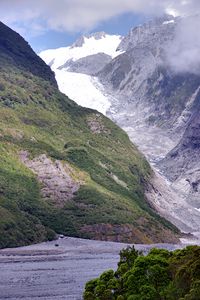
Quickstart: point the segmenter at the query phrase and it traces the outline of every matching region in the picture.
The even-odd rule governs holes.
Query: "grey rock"
[[[57,160],[54,162],[44,154],[41,155],[32,159],[29,158],[29,153],[26,151],[20,151],[20,158],[23,163],[37,175],[39,182],[43,185],[41,190],[43,198],[47,199],[51,199],[57,206],[62,207],[69,200],[73,198],[75,192],[79,189],[81,182],[76,181],[72,178],[73,170],[67,163],[63,164],[62,162]]]
[[[86,282],[98,276],[107,269],[112,269],[116,270],[119,259],[119,251],[130,245],[120,243],[106,242],[78,239],[67,237],[56,241],[39,244],[26,247],[21,247],[17,248],[0,250],[0,265],[2,276],[1,275],[0,288],[1,291],[0,298],[2,300],[8,299],[13,300],[23,299],[50,300],[81,300]],[[148,253],[152,247],[164,248],[172,250],[183,247],[183,245],[160,244],[154,245],[135,245],[136,249]],[[60,246],[55,248],[55,243]]]
[[[108,115],[126,131],[131,139],[147,157],[151,163],[161,175],[155,175],[151,186],[147,191],[147,198],[157,211],[185,231],[190,231],[200,230],[200,160],[200,118],[199,114],[200,104],[200,76],[188,73],[174,73],[168,64],[167,57],[169,44],[174,40],[176,27],[180,20],[164,16],[164,17],[132,29],[122,41],[118,49],[124,52],[109,63],[97,74],[107,93],[113,96],[113,101]]]
[[[136,47],[141,44],[143,48],[145,47],[149,47],[149,45],[153,45],[154,43],[158,44],[164,43],[169,40],[173,38],[174,31],[176,24],[177,23],[175,23],[177,19],[172,16],[168,15],[164,15],[163,17],[157,18],[150,21],[142,25],[140,25],[131,29],[127,36],[124,37],[118,47],[118,50],[123,51],[127,51]],[[175,22],[168,23],[168,21],[173,21]]]
[[[186,107],[188,102],[199,86],[200,82],[200,76],[189,74],[176,74],[168,67],[166,54],[169,43],[173,40],[176,27],[180,19],[175,19],[173,23],[169,23],[162,18],[131,30],[128,36],[123,39],[119,47],[120,50],[126,51],[114,59],[99,72],[98,76],[100,80],[104,85],[108,93],[113,94],[120,100],[116,103],[113,103],[111,110],[115,110],[114,119],[117,111],[120,114],[127,110],[129,116],[134,112],[136,107],[141,111],[137,121],[141,121],[141,113],[142,119],[148,126],[156,126],[165,130],[169,130],[169,135],[171,130]],[[183,130],[180,126],[175,132],[179,135],[183,134]],[[188,119],[185,114],[185,124],[189,119],[191,114],[188,114]]]
[[[104,53],[97,53],[99,54],[90,55],[86,57],[79,59],[75,61],[71,60],[68,60],[65,64],[58,68],[58,69],[62,70],[63,69],[67,69],[67,71],[78,73],[81,73],[89,75],[94,75],[102,70],[112,59],[110,56]]]

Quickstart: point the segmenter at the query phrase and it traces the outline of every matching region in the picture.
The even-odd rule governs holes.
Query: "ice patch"
[[[56,70],[55,73],[58,84],[60,91],[67,95],[67,96],[73,100],[78,104],[82,106],[97,110],[105,115],[111,104],[108,99],[99,88],[100,83],[99,83],[97,78],[87,75],[79,73],[68,72],[64,70]]]

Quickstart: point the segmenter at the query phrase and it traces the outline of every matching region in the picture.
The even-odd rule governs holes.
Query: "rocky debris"
[[[90,129],[93,133],[97,134],[104,133],[108,133],[109,135],[110,131],[104,126],[101,115],[97,113],[98,114],[93,114],[93,115],[87,118],[87,122]]]
[[[168,181],[163,177],[156,172],[154,176],[151,180],[151,184],[148,187],[146,191],[146,196],[149,202],[156,211],[161,215],[170,221],[180,229],[184,232],[191,232],[200,231],[200,209],[199,211],[188,201],[184,191],[183,191],[181,195],[181,188],[174,185],[175,184]],[[189,184],[186,182],[187,186]]]
[[[61,161],[57,160],[54,162],[44,154],[41,155],[32,159],[29,158],[29,153],[26,151],[20,151],[20,158],[23,163],[36,174],[39,181],[42,185],[41,193],[44,198],[52,200],[55,204],[60,207],[64,206],[65,202],[73,198],[74,194],[79,188],[81,183],[73,178],[72,177],[73,171],[71,167],[66,163],[62,163]]]
[[[142,244],[144,243],[149,244],[153,242],[151,241],[157,242],[157,241],[161,242],[178,243],[179,241],[178,237],[174,235],[172,235],[170,230],[164,229],[159,237],[156,234],[151,236],[147,229],[147,234],[145,235],[137,228],[133,225],[129,224],[95,224],[93,225],[84,225],[81,229],[82,232],[85,233],[92,239],[100,240],[118,242],[135,243]],[[144,219],[141,225],[142,227],[146,223]]]
[[[185,173],[191,172],[193,169],[195,173],[200,167],[200,163],[199,159],[200,155],[200,116],[199,112],[200,104],[200,92],[197,99],[195,112],[193,114],[190,118],[189,123],[186,129],[182,138],[176,147],[170,152],[168,154],[165,159],[160,162],[159,166],[170,180],[173,181],[177,180],[180,175],[181,177]]]
[[[175,124],[174,125],[177,131],[180,128],[183,132],[183,128],[185,130],[188,124],[191,120],[192,117],[193,119],[194,110],[193,106],[194,108],[196,106],[196,102],[198,101],[197,97],[198,98],[200,90],[200,86],[198,86],[194,93],[191,96],[186,103],[184,110],[182,111]]]
[[[103,169],[108,170],[109,170],[109,167],[105,164],[100,161],[99,160],[99,164]]]
[[[119,252],[124,248],[131,245],[126,244],[80,239],[66,237],[59,241],[59,247],[54,247],[55,241],[43,243],[21,248],[20,247],[11,249],[0,250],[0,264],[1,274],[6,274],[1,276],[0,287],[1,292],[0,299],[16,299],[59,300],[63,299],[72,300],[82,300],[82,295],[86,282],[93,278],[97,278],[101,273],[108,269],[112,269],[116,270],[119,259]],[[164,248],[171,250],[184,247],[182,245],[160,244],[156,245],[135,245],[136,249],[147,254],[152,247]]]
[[[180,194],[184,197],[185,201],[193,207],[199,214],[200,202],[200,159],[199,161],[200,153],[200,117],[199,113],[200,103],[200,94],[198,89],[198,93],[196,96],[196,100],[195,111],[190,117],[189,123],[185,131],[183,136],[177,146],[159,163],[159,167],[165,175],[172,183],[173,188]]]
[[[96,224],[92,225],[84,225],[81,230],[83,233],[87,233],[92,239],[108,241],[119,242],[128,242],[143,243],[147,243],[151,240],[146,237],[146,240],[143,236],[143,242],[141,239],[141,234],[137,228],[134,228],[134,226],[129,224],[120,225],[116,224]]]
[[[30,138],[31,143],[32,142],[37,142],[36,138],[33,136]]]
[[[185,201],[198,211],[200,212],[200,167],[198,163],[197,168],[191,169],[188,171],[182,173],[176,180],[172,182],[172,187],[184,197]]]

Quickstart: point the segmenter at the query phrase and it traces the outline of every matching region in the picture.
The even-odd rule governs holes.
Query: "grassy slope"
[[[147,162],[130,142],[127,135],[112,122],[103,116],[98,117],[103,128],[101,133],[93,133],[88,123],[96,119],[97,112],[80,107],[58,91],[52,76],[37,58],[36,61],[30,49],[19,36],[16,43],[20,45],[19,49],[15,51],[16,44],[9,41],[9,49],[0,47],[0,178],[0,247],[14,246],[36,242],[54,237],[54,231],[69,235],[96,238],[95,233],[82,231],[83,225],[106,224],[131,224],[135,237],[128,238],[122,234],[121,240],[145,242],[164,241],[162,230],[169,230],[169,238],[173,237],[176,228],[153,212],[146,202],[144,196],[144,189],[145,183],[151,175],[151,171]],[[33,172],[23,165],[19,158],[19,150],[27,150],[33,158],[44,153],[53,160],[57,159],[70,163],[73,167],[77,177],[84,177],[84,183],[73,199],[67,202],[62,209],[43,199],[40,192],[41,186]],[[124,187],[112,178],[111,174],[115,174],[128,187]],[[32,56],[33,72],[30,67],[26,69],[27,57]],[[37,73],[37,64],[41,70],[41,77]],[[25,47],[27,51],[21,51]]]

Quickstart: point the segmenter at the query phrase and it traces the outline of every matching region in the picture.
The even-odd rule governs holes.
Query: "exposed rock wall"
[[[79,189],[81,182],[77,181],[78,180],[73,179],[73,169],[67,163],[63,163],[57,160],[54,162],[44,154],[41,155],[32,159],[30,159],[27,151],[20,151],[20,157],[21,161],[37,175],[39,181],[42,185],[41,191],[43,198],[51,199],[56,206],[61,207],[65,204],[68,200],[73,198],[75,192]]]

